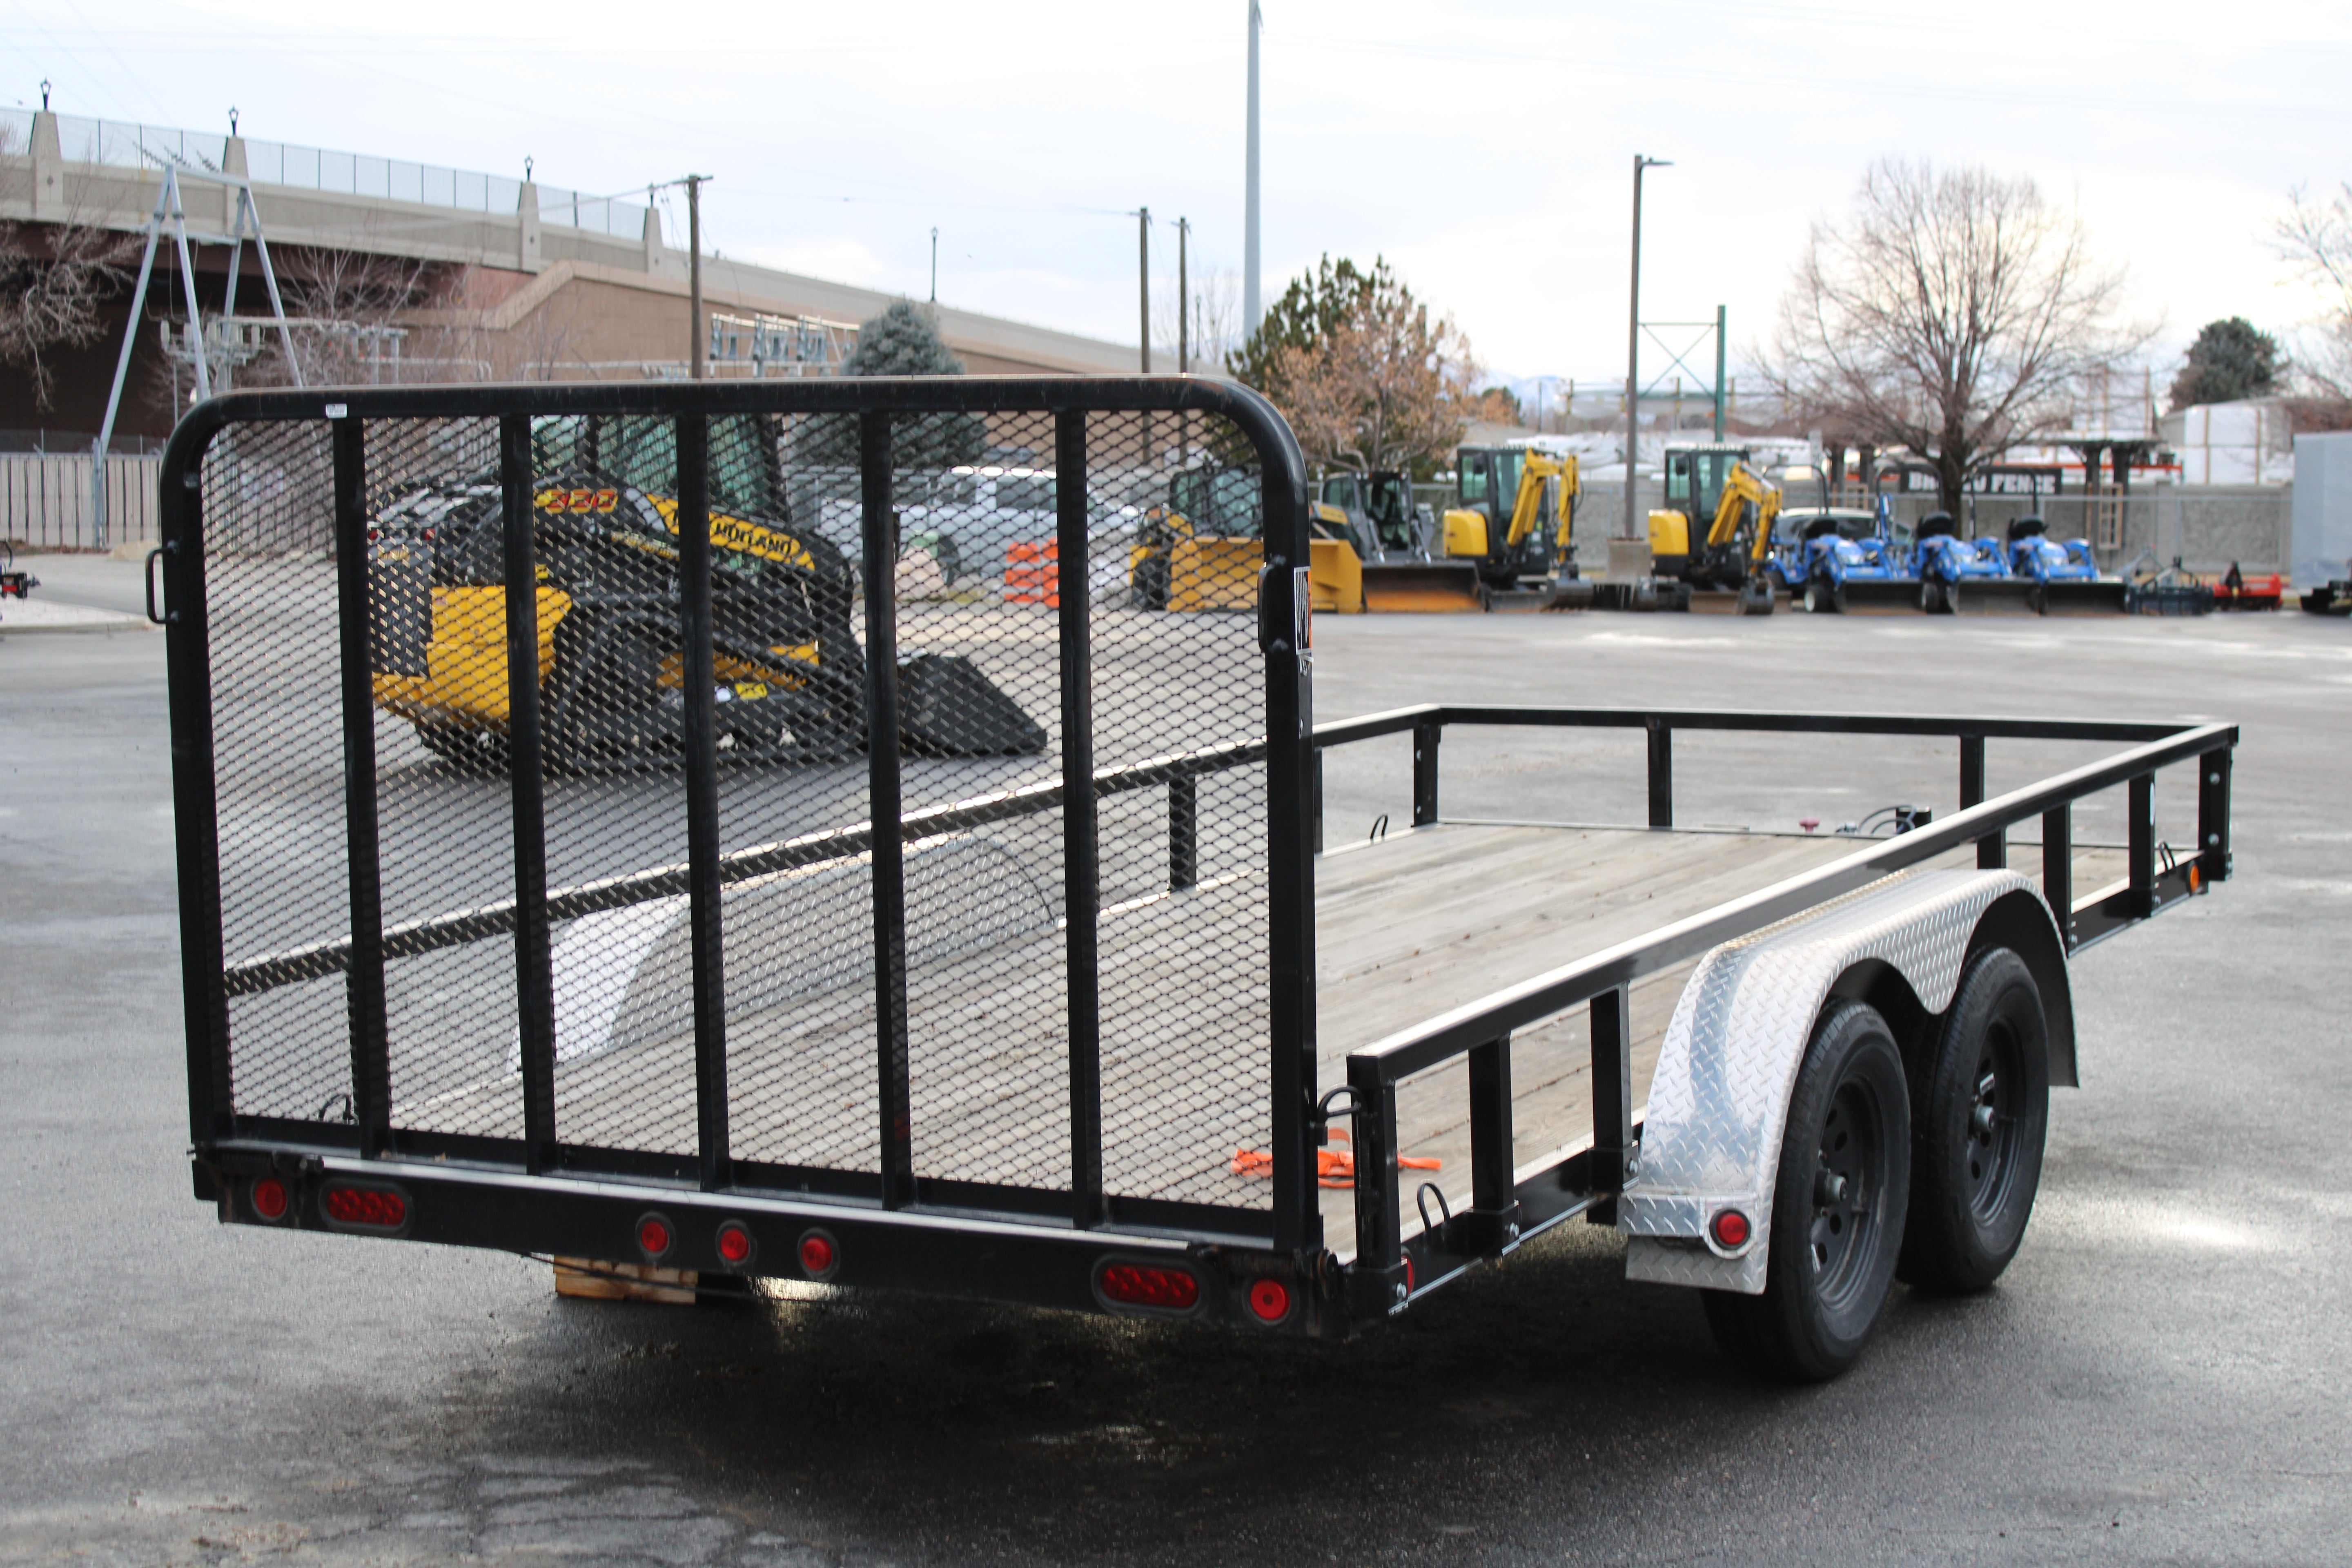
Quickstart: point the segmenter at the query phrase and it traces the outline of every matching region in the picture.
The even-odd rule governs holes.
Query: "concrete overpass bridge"
[[[16,224],[21,246],[40,254],[68,225],[126,234],[143,230],[156,204],[164,160],[248,177],[293,316],[368,318],[377,344],[358,380],[621,379],[684,373],[693,334],[712,325],[690,321],[688,256],[669,245],[651,205],[541,186],[528,181],[278,142],[33,111],[0,111],[0,220]],[[738,357],[716,362],[715,374],[822,374],[858,322],[882,311],[897,296],[706,256],[703,306]],[[0,440],[22,448],[26,432],[55,434],[54,448],[86,447],[99,425],[130,304],[124,289],[97,344],[58,352],[52,404],[40,407],[21,377],[0,378]],[[941,333],[974,374],[1118,374],[1136,368],[1138,348],[972,312],[939,308]],[[134,440],[161,438],[187,397],[192,375],[166,352],[165,322],[184,314],[169,246],[160,250],[117,432]],[[184,181],[192,227],[226,230],[234,218],[234,189]],[[200,304],[208,316],[221,305],[230,258],[225,245],[192,252]],[[264,315],[268,309],[249,255],[240,276],[237,314]]]

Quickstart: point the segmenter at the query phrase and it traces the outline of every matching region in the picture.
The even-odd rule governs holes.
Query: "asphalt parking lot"
[[[1319,620],[1316,708],[1327,719],[1430,700],[2232,718],[2245,726],[2236,776],[2237,880],[2083,957],[2074,973],[2085,1088],[2056,1094],[2042,1195],[2022,1254],[1995,1292],[1958,1303],[1897,1297],[1864,1363],[1834,1385],[1793,1391],[1743,1382],[1719,1359],[1688,1296],[1624,1282],[1613,1237],[1571,1226],[1419,1307],[1390,1331],[1336,1347],[898,1299],[782,1300],[730,1310],[558,1302],[544,1266],[505,1257],[219,1226],[188,1192],[162,637],[144,631],[15,633],[0,608],[0,1273],[1,1559],[138,1563],[548,1561],[750,1563],[1437,1560],[1468,1562],[2315,1563],[2352,1557],[2343,1495],[2352,1473],[2352,1162],[2344,996],[2352,973],[2352,625],[2298,616],[2091,621],[1565,616]],[[1759,753],[1695,745],[1675,757],[1688,821],[1839,822],[1900,797],[1949,808],[1949,759],[1886,747]],[[1630,816],[1639,775],[1556,742],[1487,737],[1448,753],[1447,815]],[[1358,833],[1405,798],[1404,759],[1370,750],[1330,773],[1330,831]],[[138,605],[137,566],[79,561],[39,567],[47,595],[128,612]],[[1993,787],[2043,770],[1997,747]]]

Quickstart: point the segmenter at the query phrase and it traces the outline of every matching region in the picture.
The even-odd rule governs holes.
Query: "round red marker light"
[[[1292,1297],[1289,1289],[1279,1280],[1261,1278],[1251,1285],[1247,1299],[1250,1309],[1261,1321],[1270,1323],[1278,1322],[1287,1316],[1291,1309]]]
[[[731,1265],[741,1265],[749,1260],[754,1249],[752,1238],[747,1229],[739,1222],[730,1221],[722,1224],[718,1231],[716,1240],[717,1250],[723,1260]]]
[[[803,1237],[799,1246],[799,1257],[804,1272],[812,1278],[822,1279],[831,1275],[838,1261],[837,1250],[832,1239],[822,1233],[811,1232]]]
[[[1727,1249],[1735,1249],[1743,1246],[1748,1241],[1751,1232],[1749,1221],[1744,1214],[1735,1209],[1727,1209],[1718,1213],[1712,1221],[1712,1234],[1718,1246]]]
[[[254,1183],[250,1192],[251,1206],[257,1216],[267,1221],[276,1221],[283,1219],[289,1209],[289,1196],[283,1181],[275,1176],[264,1176]]]
[[[667,1252],[672,1245],[673,1232],[667,1221],[656,1215],[649,1215],[640,1220],[635,1237],[641,1249],[648,1258],[657,1258]]]

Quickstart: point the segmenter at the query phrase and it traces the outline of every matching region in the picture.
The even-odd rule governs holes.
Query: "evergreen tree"
[[[856,345],[842,366],[845,376],[966,374],[965,363],[946,345],[931,315],[902,299],[860,326]],[[933,413],[894,421],[894,467],[899,469],[937,469],[977,463],[985,453],[988,434],[983,416],[967,413]],[[818,417],[803,448],[806,460],[821,465],[855,466],[858,458],[856,420],[841,415]]]
[[[1370,273],[1360,271],[1349,258],[1334,261],[1326,254],[1316,269],[1292,280],[1283,296],[1265,312],[1256,331],[1227,358],[1227,370],[1238,380],[1258,391],[1274,395],[1277,362],[1286,350],[1316,351],[1328,345],[1344,325],[1378,290],[1397,287],[1386,262],[1377,258]]]
[[[1272,400],[1290,423],[1311,466],[1362,471],[1406,468],[1425,479],[1459,441],[1465,419],[1473,405],[1467,387],[1475,372],[1463,337],[1448,319],[1433,320],[1381,258],[1370,270],[1326,256],[1316,270],[1295,279],[1241,350],[1228,358],[1228,370]],[[1238,452],[1223,451],[1213,431],[1210,443],[1222,460],[1244,461]]]
[[[2187,352],[2186,363],[2170,387],[2171,407],[2176,411],[2193,405],[2221,403],[2267,395],[2278,390],[2288,363],[2276,340],[2256,329],[2242,316],[2208,322]]]

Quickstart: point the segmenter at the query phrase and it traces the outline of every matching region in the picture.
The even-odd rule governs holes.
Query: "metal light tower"
[[[1260,90],[1259,47],[1262,18],[1257,0],[1249,0],[1248,17],[1245,203],[1244,272],[1244,323],[1245,334],[1255,334],[1262,318],[1260,279],[1261,225],[1260,215]]]
[[[1625,395],[1626,436],[1623,537],[1629,540],[1639,538],[1636,528],[1636,441],[1638,405],[1638,348],[1640,332],[1639,297],[1643,175],[1648,166],[1671,166],[1670,162],[1635,154],[1633,161],[1633,193],[1632,233],[1631,298],[1629,311],[1629,351]]]

